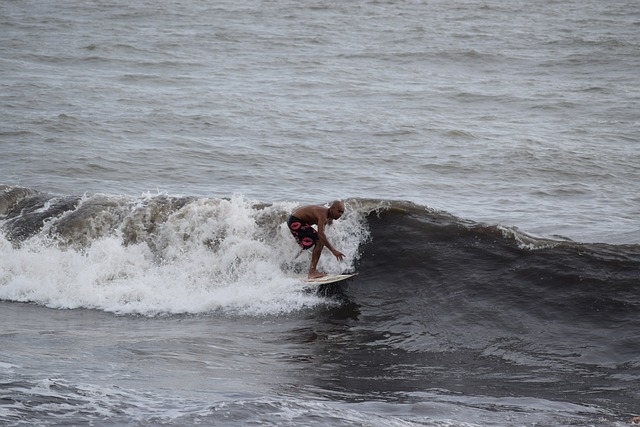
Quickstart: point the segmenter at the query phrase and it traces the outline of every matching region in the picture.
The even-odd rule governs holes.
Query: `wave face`
[[[288,279],[306,272],[309,254],[300,252],[284,223],[296,204],[287,202],[269,204],[249,201],[238,195],[223,200],[147,193],[139,198],[119,195],[63,196],[42,193],[32,189],[3,186],[0,200],[1,251],[3,256],[2,299],[35,302],[55,307],[88,307],[120,312],[161,313],[189,313],[252,305],[256,296],[253,287],[264,286],[264,298],[283,282],[282,292],[291,293]],[[475,223],[408,202],[365,199],[347,199],[347,214],[328,229],[330,239],[346,254],[346,263],[339,263],[326,253],[319,266],[330,273],[358,270],[368,289],[393,287],[394,292],[424,293],[424,298],[447,312],[490,318],[492,322],[531,327],[530,316],[552,319],[558,316],[574,321],[617,322],[632,319],[638,307],[637,287],[640,282],[640,245],[584,244],[570,241],[536,238],[513,228]],[[242,298],[239,286],[250,294]],[[211,298],[200,299],[210,292]]]
[[[367,289],[380,287],[380,292],[391,286],[395,297],[407,291],[407,300],[418,300],[429,305],[428,311],[437,319],[452,318],[464,320],[471,326],[481,319],[477,327],[493,326],[503,330],[543,332],[549,324],[559,322],[569,329],[576,326],[615,327],[631,322],[636,324],[640,307],[640,245],[585,244],[569,241],[538,238],[525,234],[514,228],[487,225],[469,222],[413,204],[393,202],[387,210],[367,217],[371,240],[362,247],[363,256],[358,265],[363,280],[374,277]],[[470,338],[476,332],[468,330]]]

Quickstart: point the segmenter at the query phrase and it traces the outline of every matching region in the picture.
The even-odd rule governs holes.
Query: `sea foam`
[[[57,217],[48,218],[36,234],[17,244],[0,234],[0,299],[41,304],[53,308],[89,308],[124,314],[140,314],[150,316],[168,314],[224,312],[245,315],[277,314],[328,303],[326,299],[304,291],[298,278],[308,267],[310,252],[301,253],[284,222],[296,204],[288,202],[266,205],[250,201],[238,195],[228,199],[190,199],[179,202],[165,195],[145,195],[137,199],[115,196],[84,196],[77,207]],[[328,238],[347,256],[344,262],[339,262],[326,250],[318,266],[331,274],[352,270],[360,244],[368,235],[362,214],[353,211],[327,229]]]

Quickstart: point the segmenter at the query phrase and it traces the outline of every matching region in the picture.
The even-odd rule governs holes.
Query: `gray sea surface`
[[[13,0],[0,2],[0,188],[21,187],[50,194],[34,216],[65,200],[87,218],[49,218],[21,243],[0,234],[0,425],[272,425],[407,426],[626,425],[638,414],[638,351],[633,316],[638,303],[633,283],[640,233],[640,5],[636,0],[358,0],[352,1],[304,0],[67,1]],[[370,237],[362,205],[390,203],[406,216],[391,213],[376,230],[392,241],[395,226],[413,249],[385,272],[379,265],[403,252],[374,239],[367,266],[350,285],[327,297],[302,292],[279,268],[281,262],[307,263],[279,230],[285,214],[301,203],[324,203],[336,199],[350,200],[352,210],[330,236],[348,254],[349,269],[354,270]],[[47,233],[67,219],[70,247],[53,246]],[[486,223],[460,235],[448,228],[446,212],[458,218],[456,225]],[[130,243],[104,231],[109,220],[115,229],[133,231]],[[522,242],[544,261],[518,274],[530,257]],[[485,285],[514,277],[502,294]],[[449,249],[473,247],[483,250],[446,256]],[[532,289],[546,304],[521,300]],[[257,229],[270,239],[255,239],[257,218],[270,227]],[[158,214],[166,221],[153,230],[148,219]],[[503,259],[513,259],[508,275],[499,271]],[[608,297],[605,284],[625,291]],[[420,214],[400,201],[427,208]],[[428,264],[438,249],[442,264]],[[326,267],[341,268],[325,253]]]
[[[207,196],[226,196],[236,193],[267,202],[282,200],[320,202],[335,198],[364,197],[409,200],[465,218],[513,226],[542,236],[559,235],[579,241],[638,243],[640,91],[640,5],[634,1],[358,1],[343,3],[321,1],[109,2],[74,1],[66,2],[14,1],[0,5],[0,111],[0,182],[64,194],[103,193],[136,195],[148,191]]]

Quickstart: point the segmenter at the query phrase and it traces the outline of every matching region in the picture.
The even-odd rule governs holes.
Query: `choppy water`
[[[639,126],[640,6],[634,1],[513,1],[201,2],[3,2],[0,6],[0,320],[0,421],[10,425],[187,425],[200,423],[222,425],[626,425],[639,411],[638,321],[640,270]],[[293,278],[308,267],[307,255],[299,256],[283,221],[298,203],[320,203],[338,198],[347,200],[348,214],[331,228],[330,238],[348,257],[342,265],[325,254],[320,266],[330,272],[359,271],[349,283],[309,293]]]
[[[90,192],[133,194],[157,190],[188,195],[225,196],[237,192],[257,199],[314,201],[342,197],[367,197],[412,200],[468,218],[517,226],[542,235],[559,234],[583,241],[638,242],[638,86],[640,8],[635,1],[587,2],[524,1],[432,2],[207,2],[165,3],[72,1],[61,4],[19,1],[2,4],[2,181],[64,194]]]

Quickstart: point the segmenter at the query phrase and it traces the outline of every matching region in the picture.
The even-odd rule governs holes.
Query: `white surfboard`
[[[355,276],[357,273],[351,274],[329,275],[327,275],[319,278],[315,278],[311,279],[305,277],[303,280],[304,282],[314,284],[324,284],[340,282]]]

